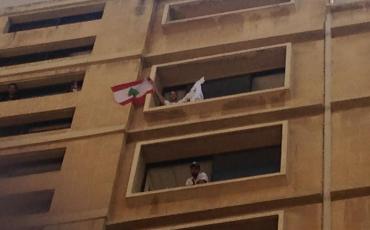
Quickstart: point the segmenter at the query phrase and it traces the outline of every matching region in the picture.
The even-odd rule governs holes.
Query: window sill
[[[330,6],[331,11],[336,12],[338,12],[348,10],[352,10],[361,8],[366,7],[370,7],[370,1],[368,0],[353,0],[355,1],[341,2],[337,3],[339,2],[334,1],[334,3],[331,3]]]
[[[201,191],[208,193],[208,191],[214,191],[218,190],[222,187],[231,187],[235,186],[237,187],[242,184],[247,185],[251,182],[250,186],[256,186],[254,185],[258,180],[259,184],[265,183],[263,184],[275,184],[277,183],[281,185],[287,184],[287,176],[283,169],[280,173],[276,173],[268,174],[257,176],[227,180],[223,181],[214,182],[210,182],[205,184],[201,184],[193,186],[185,186],[173,188],[145,192],[133,193],[128,191],[126,194],[126,198],[130,199],[139,198],[150,201],[153,196],[159,196],[165,198],[170,194],[174,197],[181,197],[186,194],[190,192],[197,192],[196,191],[201,193]]]
[[[248,102],[252,102],[254,104],[260,104],[273,98],[278,98],[282,101],[289,96],[289,86],[286,86],[277,88],[244,93],[240,94],[208,99],[200,101],[192,102],[181,104],[168,105],[153,107],[149,107],[149,103],[144,106],[144,115],[149,118],[164,118],[162,119],[171,118],[176,118],[183,117],[188,115],[201,114],[207,113],[211,111],[223,111],[223,112],[228,110],[244,108],[248,106]],[[147,102],[152,99],[146,98]],[[150,94],[146,97],[152,97]]]
[[[210,220],[196,221],[191,223],[179,224],[168,227],[153,228],[152,230],[183,230],[197,228],[195,229],[204,228],[209,229],[213,229],[217,228],[218,224],[223,225],[223,229],[225,224],[243,222],[243,225],[248,225],[249,220],[250,221],[255,224],[249,228],[251,230],[260,229],[261,226],[255,225],[258,221],[265,223],[272,219],[276,218],[277,222],[276,224],[276,228],[272,228],[275,230],[284,230],[284,224],[285,214],[284,210],[273,211],[264,213],[250,214],[239,215],[230,217],[219,218]]]
[[[73,129],[71,128],[64,128],[62,129],[47,131],[38,132],[25,134],[16,135],[4,137],[0,137],[0,142],[6,143],[4,142],[10,142],[16,140],[19,144],[20,146],[23,141],[24,140],[33,139],[46,136],[57,134],[67,133],[71,131]],[[0,147],[1,149],[1,145]]]
[[[162,27],[166,28],[172,25],[176,25],[191,22],[208,19],[212,19],[224,16],[253,12],[266,9],[272,9],[276,8],[278,9],[283,8],[294,9],[296,4],[294,0],[290,0],[289,2],[270,5],[250,8],[220,13],[206,15],[183,19],[169,20],[169,16],[170,10],[172,6],[177,5],[192,3],[198,2],[201,0],[189,0],[191,1],[186,1],[178,3],[169,3],[164,6],[164,12],[161,23]]]

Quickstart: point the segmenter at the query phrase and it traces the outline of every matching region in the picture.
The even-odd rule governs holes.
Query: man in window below
[[[205,82],[205,80],[203,76],[201,79],[196,82],[190,90],[183,98],[179,100],[178,97],[178,95],[176,91],[170,91],[169,98],[169,100],[164,99],[164,98],[158,91],[155,86],[155,91],[161,103],[161,104],[166,105],[181,103],[191,102],[196,101],[203,100],[204,98],[201,85]]]
[[[7,100],[14,100],[18,99],[18,88],[17,84],[13,83],[12,83],[8,85],[8,90],[7,88],[8,95],[6,99]]]
[[[78,82],[77,81],[73,81],[71,84],[70,91],[73,92],[78,92],[79,90]]]
[[[208,178],[207,174],[205,172],[201,172],[200,164],[197,162],[195,161],[191,163],[190,168],[190,172],[192,176],[186,180],[186,186],[194,185],[199,184],[207,183],[209,181]]]

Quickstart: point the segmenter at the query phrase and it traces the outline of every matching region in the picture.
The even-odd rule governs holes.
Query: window
[[[184,186],[186,179],[190,177],[189,166],[192,161],[199,161],[201,170],[207,174],[210,180],[210,184],[218,182],[251,179],[271,175],[280,175],[285,173],[287,122],[281,122],[272,124],[247,128],[241,128],[223,131],[219,131],[182,138],[171,138],[163,140],[138,143],[135,152],[134,166],[131,172],[130,178],[129,193],[136,193],[154,191],[179,187]]]
[[[76,91],[80,91],[82,87],[83,82],[85,73],[76,73],[78,74],[73,74],[54,76],[48,76],[42,79],[26,81],[8,83],[4,85],[0,85],[0,101],[4,101],[21,99],[52,95],[66,93]],[[16,84],[18,89],[13,99],[9,98],[8,88],[11,83]]]
[[[174,3],[170,3],[165,6],[164,14],[162,20],[162,25],[170,24],[173,23],[193,20],[215,16],[220,15],[233,13],[254,10],[260,9],[268,7],[272,7],[290,5],[294,4],[294,0],[253,0],[249,1],[241,0],[216,0],[212,1],[194,0],[186,1]]]
[[[370,5],[370,3],[366,0],[333,0],[333,2],[331,2],[331,7],[334,12],[339,12],[347,10],[351,10],[360,8],[369,7]]]
[[[279,99],[284,99],[280,96],[288,90],[290,85],[291,51],[291,44],[284,44],[275,46],[249,50],[228,53],[198,58],[182,61],[152,66],[152,70],[150,76],[163,96],[168,99],[169,92],[175,91],[180,99],[187,93],[197,80],[204,76],[206,81],[201,85],[205,101],[217,101],[222,104],[226,104],[241,99],[249,99],[254,97],[279,95]],[[151,113],[159,112],[161,110],[158,106],[161,104],[157,97],[148,94],[144,112]],[[175,106],[183,106],[184,110],[188,103],[176,103],[169,106],[165,106],[167,110]],[[203,107],[199,105],[195,110],[201,111]],[[211,104],[207,105],[208,110],[212,109]],[[190,106],[194,107],[194,103]]]
[[[62,129],[66,129],[71,127],[72,122],[75,109],[71,107],[70,109],[66,109],[47,112],[37,113],[26,115],[21,115],[13,117],[9,117],[0,119],[0,137],[14,136],[16,135],[36,133]]]
[[[17,48],[2,52],[0,55],[0,67],[3,67],[21,64],[29,63],[62,58],[71,57],[89,54],[91,53],[95,42],[95,37],[90,37],[88,38],[66,41],[46,44],[38,46]]]
[[[30,192],[28,193],[16,194],[3,197],[0,197],[0,216],[11,216],[26,215],[31,214],[44,213],[49,211],[54,193],[54,190],[41,190],[43,191]]]
[[[242,230],[246,229],[251,230],[283,230],[283,225],[284,211],[273,211],[275,212],[255,214],[242,215],[230,217],[213,219],[209,222],[208,220],[176,225],[169,228],[162,227],[161,230],[211,230],[215,229],[220,230]]]
[[[8,155],[0,156],[0,178],[5,177],[12,177],[28,175],[47,172],[56,171],[60,170],[63,160],[66,148],[57,148],[59,149],[54,149],[32,152],[23,153],[14,155]]]
[[[57,10],[34,14],[22,15],[11,17],[9,19],[9,27],[8,31],[9,33],[34,29],[41,28],[57,26],[75,23],[82,22],[97,20],[101,19],[103,14],[104,4],[100,4],[98,5],[94,5],[64,9]]]
[[[285,68],[280,68],[267,71],[258,72],[254,73],[232,76],[206,81],[202,86],[202,90],[204,99],[208,99],[232,95],[274,88],[283,87],[284,85],[284,80]],[[178,95],[184,96],[191,88],[193,84],[180,85],[182,86],[168,87],[164,88],[162,93],[167,100],[169,96],[169,92],[176,91]]]

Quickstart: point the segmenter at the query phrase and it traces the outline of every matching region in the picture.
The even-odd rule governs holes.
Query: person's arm
[[[150,81],[152,84],[154,91],[154,92],[156,96],[159,100],[161,104],[161,105],[165,105],[168,104],[165,99],[159,91],[157,87],[153,81],[151,79]]]

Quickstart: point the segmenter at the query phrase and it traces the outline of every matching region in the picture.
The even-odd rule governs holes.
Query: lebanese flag
[[[135,105],[143,105],[145,102],[145,98],[146,94],[154,92],[153,91],[153,85],[150,79],[143,79],[145,80],[140,80],[126,83],[118,85],[111,87],[116,102],[122,105],[125,105],[132,102]]]

